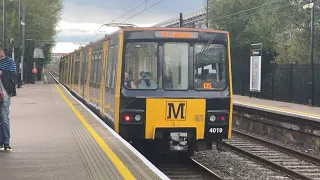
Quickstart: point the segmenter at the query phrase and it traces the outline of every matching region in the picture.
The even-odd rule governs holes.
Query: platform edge
[[[56,80],[61,87],[73,98],[84,108],[97,120],[100,124],[108,130],[121,142],[134,154],[152,171],[163,180],[170,180],[169,178],[156,167],[139,152],[130,144],[126,141],[112,129],[106,124],[95,114],[87,107],[80,101],[75,97],[57,80]],[[54,79],[56,79],[55,77]]]
[[[254,104],[240,101],[233,101],[234,106],[235,105],[244,107],[249,108],[254,108],[260,110],[283,115],[291,116],[293,117],[305,119],[314,121],[318,121],[320,120],[320,116],[313,114],[302,112],[289,110],[273,107],[258,104]]]

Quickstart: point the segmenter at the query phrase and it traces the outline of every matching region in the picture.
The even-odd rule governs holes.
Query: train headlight
[[[137,114],[136,116],[135,114],[135,120],[137,121],[141,121],[141,115]]]
[[[216,121],[216,117],[213,115],[210,116],[210,121],[212,122]]]

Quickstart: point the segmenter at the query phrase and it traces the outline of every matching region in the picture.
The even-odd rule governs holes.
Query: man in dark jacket
[[[0,45],[0,60],[1,80],[5,89],[7,93],[7,98],[5,98],[5,100],[0,103],[0,150],[2,147],[5,151],[12,150],[10,146],[10,128],[9,109],[11,101],[11,96],[15,96],[15,78],[17,73],[16,70],[16,65],[14,61],[10,58],[5,56],[4,52],[3,47],[4,46]],[[1,97],[3,96],[2,92],[0,92],[1,93]]]

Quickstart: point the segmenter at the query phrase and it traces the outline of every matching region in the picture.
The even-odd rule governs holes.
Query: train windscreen
[[[170,38],[170,40],[165,40],[150,42],[134,41],[126,43],[124,49],[124,82],[124,87],[127,89],[139,89],[144,90],[148,89],[153,90],[161,89],[168,90],[187,90],[194,89],[198,91],[211,90],[224,90],[227,86],[227,49],[224,45],[212,43],[212,39],[208,41],[196,41],[198,40],[186,41],[182,40],[176,41]],[[191,34],[188,36],[192,37],[197,35]]]

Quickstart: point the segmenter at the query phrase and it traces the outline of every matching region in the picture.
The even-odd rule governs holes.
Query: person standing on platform
[[[2,44],[0,44],[0,74],[2,83],[6,92],[1,91],[0,93],[1,97],[2,97],[6,96],[4,93],[8,94],[6,95],[8,96],[1,101],[0,102],[0,149],[4,149],[5,151],[9,151],[13,149],[11,148],[10,143],[10,124],[9,113],[9,109],[11,102],[11,98],[12,96],[16,96],[16,80],[17,76],[16,65],[14,61],[10,57],[6,57]]]

